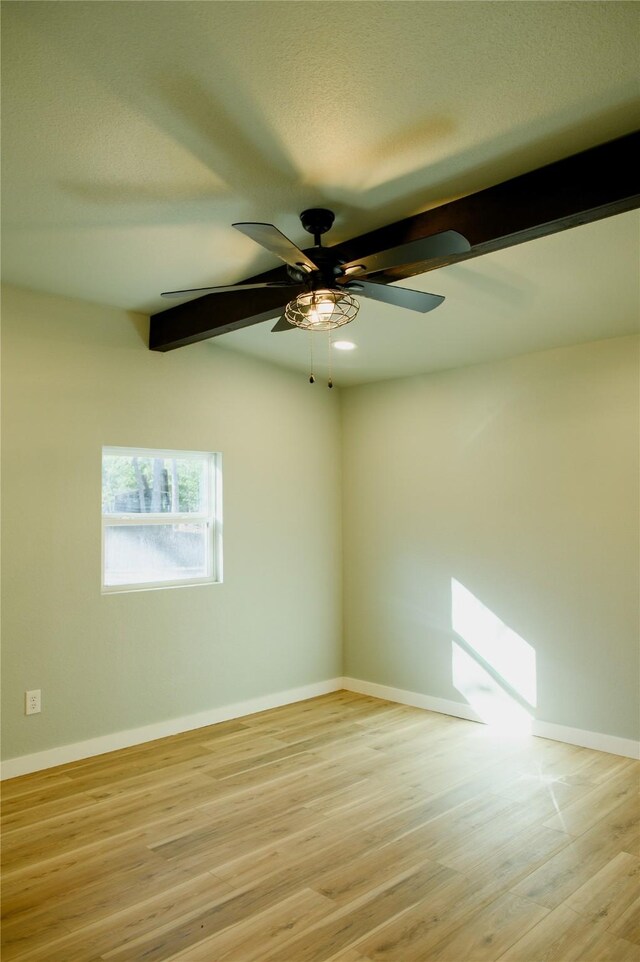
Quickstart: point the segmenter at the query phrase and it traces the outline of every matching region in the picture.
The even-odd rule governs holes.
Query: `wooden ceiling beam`
[[[272,288],[211,294],[205,295],[151,316],[150,321],[149,346],[151,350],[165,352],[275,318],[282,313],[287,302],[302,291],[302,287]],[[284,266],[259,277],[268,279],[283,280],[288,279]]]
[[[375,276],[387,283],[427,272],[436,268],[516,245],[543,236],[640,207],[640,132],[635,132],[486,189],[364,234],[334,247],[347,262],[446,230],[456,230],[469,239],[472,250],[435,261],[407,265]],[[167,351],[274,318],[298,290],[262,289],[204,296],[153,315],[150,322],[150,349]],[[247,279],[252,282],[286,279],[285,267],[281,267]]]

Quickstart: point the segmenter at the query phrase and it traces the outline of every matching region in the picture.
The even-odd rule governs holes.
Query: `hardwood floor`
[[[638,762],[542,739],[503,740],[481,725],[344,692],[340,692],[3,783],[3,962],[329,962],[638,962],[640,958],[640,824]]]

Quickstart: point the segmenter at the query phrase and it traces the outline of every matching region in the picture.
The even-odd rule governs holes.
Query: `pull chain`
[[[308,330],[309,342],[309,369],[310,367],[309,384],[315,384],[314,364],[313,341],[314,332],[312,330]],[[331,329],[328,329],[328,380],[327,384],[329,389],[333,388],[332,369],[332,346]]]
[[[315,381],[313,357],[313,333],[310,329],[308,333],[309,339],[310,365],[310,370],[309,383],[313,384]]]

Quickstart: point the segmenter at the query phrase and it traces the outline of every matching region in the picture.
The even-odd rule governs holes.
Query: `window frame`
[[[100,484],[101,508],[101,594],[114,594],[223,583],[222,555],[222,456],[220,452],[213,452],[103,445],[101,449],[101,476]],[[102,504],[102,468],[105,455],[112,456],[193,460],[202,460],[207,466],[207,480],[206,493],[208,510],[197,512],[123,512],[116,514],[105,514]],[[106,529],[112,527],[155,525],[160,524],[168,525],[183,524],[204,524],[208,530],[205,541],[207,575],[190,578],[109,585],[105,583],[106,539]]]

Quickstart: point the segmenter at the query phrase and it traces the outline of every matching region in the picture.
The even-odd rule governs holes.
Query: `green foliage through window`
[[[103,456],[102,497],[103,514],[170,513],[195,513],[207,511],[208,492],[206,463],[198,458],[138,457],[111,454]]]

